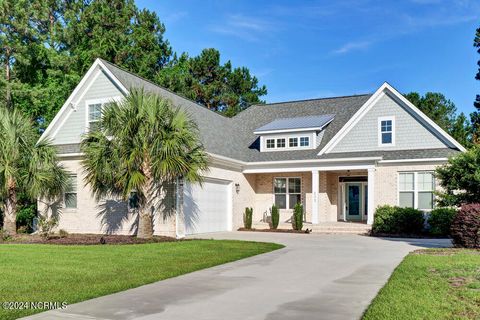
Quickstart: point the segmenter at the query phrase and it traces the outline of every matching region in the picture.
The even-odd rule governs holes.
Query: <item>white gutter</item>
[[[381,160],[377,162],[381,164],[386,163],[401,163],[420,162],[443,162],[448,160],[448,158],[422,158],[420,159],[405,159],[385,160]]]

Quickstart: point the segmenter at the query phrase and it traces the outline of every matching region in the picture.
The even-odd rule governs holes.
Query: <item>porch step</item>
[[[326,222],[315,225],[308,223],[304,223],[303,229],[311,229],[312,233],[323,234],[366,234],[370,232],[372,226],[363,223],[341,222]],[[252,227],[258,229],[265,229],[269,228],[269,224],[261,222],[257,222],[253,223]],[[293,225],[286,223],[282,223],[277,227],[280,229],[291,229]]]

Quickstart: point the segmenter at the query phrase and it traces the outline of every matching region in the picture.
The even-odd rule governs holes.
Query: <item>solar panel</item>
[[[335,115],[333,114],[326,114],[328,115],[310,116],[303,117],[287,118],[277,119],[258,128],[254,132],[257,134],[265,132],[274,131],[284,130],[307,129],[315,129],[319,130],[329,123],[334,119]]]

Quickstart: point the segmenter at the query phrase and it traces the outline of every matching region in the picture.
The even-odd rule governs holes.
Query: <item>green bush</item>
[[[429,232],[433,235],[442,236],[446,236],[450,234],[450,230],[452,223],[457,211],[453,208],[439,208],[431,211],[430,215],[428,219],[428,223],[430,227]]]
[[[371,231],[375,234],[381,233],[390,234],[421,234],[424,227],[424,220],[423,213],[417,209],[409,208],[402,208],[394,206],[385,205],[377,208],[375,213],[373,226]]]
[[[270,210],[271,214],[271,228],[276,230],[279,224],[279,218],[280,220],[279,213],[279,208],[274,203],[271,208]]]
[[[244,227],[247,229],[251,229],[252,225],[253,213],[253,208],[249,208],[247,207],[245,208],[244,221]]]
[[[17,230],[23,230],[26,231],[22,233],[25,233],[32,232],[33,220],[36,216],[36,205],[32,204],[34,205],[27,205],[23,207],[21,207],[17,214],[16,220]],[[23,232],[18,232],[21,233]]]
[[[57,227],[59,223],[58,218],[54,217],[48,218],[49,217],[40,216],[38,222],[38,232],[41,237],[45,239],[49,239],[54,233],[53,229],[54,230]]]
[[[303,216],[304,214],[303,209],[303,205],[299,203],[297,203],[294,208],[293,221],[294,222],[293,225],[294,230],[302,230],[303,226]]]

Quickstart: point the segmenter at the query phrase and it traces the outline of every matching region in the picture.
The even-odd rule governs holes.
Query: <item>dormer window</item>
[[[310,144],[310,140],[308,136],[304,137],[300,137],[300,146],[303,147],[308,147]]]
[[[277,142],[276,141],[277,145],[277,148],[285,148],[286,144],[285,145],[286,140],[285,138],[281,138],[276,140]]]
[[[266,139],[266,148],[269,149],[274,149],[275,147],[275,139]]]
[[[298,147],[298,138],[296,137],[292,138],[289,138],[289,146],[290,148],[294,147]]]
[[[394,117],[380,117],[378,120],[378,141],[379,146],[393,146],[395,143],[395,121]]]

